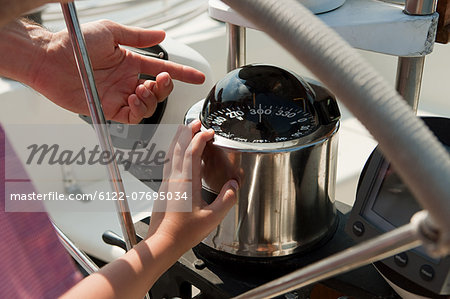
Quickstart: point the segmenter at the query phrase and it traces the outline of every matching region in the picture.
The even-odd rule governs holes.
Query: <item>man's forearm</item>
[[[18,0],[14,1],[6,0],[0,0],[0,28],[4,26],[11,21],[36,8],[49,1],[37,0]]]
[[[0,75],[6,77],[28,84],[33,82],[35,73],[40,64],[44,62],[46,49],[52,37],[52,33],[48,31],[36,24],[21,20],[17,20],[7,24],[7,25],[0,29],[0,54]]]

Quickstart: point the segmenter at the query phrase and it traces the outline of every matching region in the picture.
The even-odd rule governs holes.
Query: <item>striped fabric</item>
[[[5,161],[8,161],[7,173],[20,172],[25,172],[17,157],[12,155],[5,157],[5,146],[10,146],[0,125],[0,298],[56,298],[69,289],[81,279],[81,275],[76,269],[71,259],[59,241],[46,213],[38,212],[5,212]],[[25,182],[23,192],[34,190],[31,182]],[[13,164],[15,169],[10,169]]]

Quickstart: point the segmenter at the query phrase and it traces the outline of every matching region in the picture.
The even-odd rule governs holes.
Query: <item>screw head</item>
[[[205,268],[206,266],[205,262],[203,260],[199,259],[197,259],[193,264],[196,269],[201,270]]]

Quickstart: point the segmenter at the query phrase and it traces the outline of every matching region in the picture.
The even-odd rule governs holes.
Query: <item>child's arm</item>
[[[198,120],[190,126],[189,139],[179,135],[176,142],[172,146],[173,158],[164,172],[167,176],[160,189],[166,192],[187,192],[192,195],[192,212],[153,212],[147,238],[121,257],[107,265],[98,272],[87,277],[66,293],[64,297],[79,298],[142,298],[159,277],[185,252],[197,244],[217,226],[236,201],[237,182],[233,180],[227,182],[214,202],[208,205],[201,199],[201,177],[200,170],[202,153],[207,141],[212,139],[214,132],[210,131],[196,133],[201,128]],[[166,201],[172,211],[176,208],[177,201]],[[192,192],[188,189],[192,188]]]

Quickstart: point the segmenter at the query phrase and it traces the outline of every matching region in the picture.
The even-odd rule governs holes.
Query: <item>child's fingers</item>
[[[236,202],[239,188],[239,184],[236,180],[232,179],[225,183],[220,192],[216,198],[211,204],[203,209],[213,212],[208,215],[213,218],[207,221],[216,227]]]
[[[197,133],[193,138],[187,149],[186,149],[183,166],[183,173],[188,174],[192,173],[193,178],[200,178],[201,172],[201,158],[205,147],[207,142],[212,139],[214,135],[214,131],[210,128],[209,130],[202,132]]]

